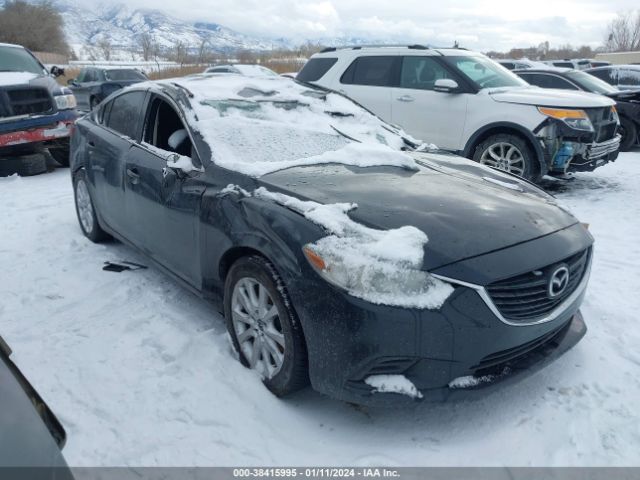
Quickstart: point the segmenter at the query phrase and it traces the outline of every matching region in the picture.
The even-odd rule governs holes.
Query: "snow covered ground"
[[[640,151],[635,151],[591,174],[581,174],[569,185],[555,187],[559,197],[583,222],[588,222],[597,242],[591,283],[583,311],[590,330],[582,342],[560,360],[521,383],[497,391],[479,400],[388,410],[354,408],[307,390],[283,401],[272,396],[253,373],[236,362],[227,343],[223,321],[214,309],[153,269],[119,273],[105,272],[100,267],[108,260],[146,261],[121,244],[93,245],[81,235],[74,212],[68,171],[64,169],[36,177],[0,179],[0,333],[14,349],[13,358],[60,418],[69,435],[64,454],[71,465],[378,465],[493,465],[637,465],[640,446],[640,294]]]

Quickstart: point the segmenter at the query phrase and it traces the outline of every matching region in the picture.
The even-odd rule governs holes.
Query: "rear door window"
[[[372,86],[394,86],[396,83],[396,76],[401,58],[397,56],[364,56],[356,59],[349,67],[342,76],[340,81],[344,84]]]
[[[308,61],[297,75],[295,78],[303,82],[311,82],[316,81],[323,77],[333,65],[337,62],[338,58],[323,58],[313,58]]]
[[[111,101],[109,107],[105,106],[105,111],[108,111],[108,116],[105,123],[108,128],[128,137],[133,140],[137,140],[140,129],[141,121],[141,113],[146,95],[146,91],[136,91],[122,94]]]

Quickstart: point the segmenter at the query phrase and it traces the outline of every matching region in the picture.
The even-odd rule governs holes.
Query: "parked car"
[[[213,73],[224,74],[234,74],[250,76],[278,76],[278,74],[269,68],[260,65],[252,64],[229,64],[225,65],[220,65],[209,67],[203,72],[207,74]]]
[[[562,60],[553,60],[543,61],[541,62],[550,66],[561,68],[567,68],[579,70],[584,70],[592,67],[592,60],[588,59],[566,59]]]
[[[545,66],[545,64],[541,62],[533,61],[526,59],[495,59],[494,61],[501,65],[509,70],[523,69],[536,68],[540,68]]]
[[[213,301],[224,313],[231,338],[242,363],[259,371],[267,388],[283,396],[308,384],[333,397],[360,403],[382,403],[401,398],[444,399],[519,378],[545,365],[578,342],[587,330],[579,311],[589,277],[593,239],[584,226],[543,191],[516,176],[431,149],[339,94],[289,79],[204,75],[136,85],[107,99],[92,114],[79,119],[72,143],[72,178],[80,229],[95,243],[111,236],[132,246],[190,290]]]
[[[331,48],[312,56],[297,76],[298,80],[314,83],[346,94],[385,120],[403,127],[411,135],[484,164],[511,172],[537,183],[546,174],[560,175],[574,171],[590,171],[617,158],[620,139],[615,130],[618,122],[613,100],[597,95],[579,92],[552,92],[530,87],[521,79],[481,54],[460,49],[434,49],[416,45],[408,47]],[[563,142],[572,142],[576,147],[569,156]]]
[[[616,87],[621,90],[636,90],[640,89],[640,65],[611,65],[611,66],[595,68],[586,70],[586,72]]]
[[[65,480],[74,480],[61,452],[66,440],[65,430],[41,397],[10,358],[11,350],[5,341],[0,336],[0,396],[2,403],[0,410],[0,471],[3,471],[3,478],[47,478]]]
[[[514,72],[530,84],[544,88],[551,88],[576,91],[584,91],[604,95],[616,101],[618,114],[620,119],[620,126],[618,130],[621,136],[620,151],[628,151],[639,142],[640,120],[640,91],[622,91],[599,79],[585,72],[567,69],[542,70],[531,69]]]
[[[7,44],[0,44],[0,176],[6,176],[17,172],[22,175],[41,173],[46,170],[46,161],[41,153],[45,147],[60,164],[68,165],[69,139],[72,124],[77,117],[75,98],[70,90],[59,85],[52,76],[30,51],[19,45]],[[54,66],[51,70],[55,75],[63,71]]]
[[[77,99],[79,109],[86,111],[92,110],[103,100],[112,93],[125,87],[131,85],[148,80],[144,73],[134,68],[96,67],[88,67],[82,69],[76,78],[68,79],[68,84]]]

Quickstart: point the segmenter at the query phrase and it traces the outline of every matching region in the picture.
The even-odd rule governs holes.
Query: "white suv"
[[[596,94],[545,89],[533,87],[490,59],[481,54],[461,49],[432,49],[418,45],[408,46],[389,46],[330,48],[312,56],[297,76],[297,80],[312,83],[343,93],[366,107],[385,120],[403,127],[411,135],[485,164],[537,181],[545,174],[562,174],[572,171],[590,171],[617,158],[620,139],[617,130],[619,123],[613,100]]]

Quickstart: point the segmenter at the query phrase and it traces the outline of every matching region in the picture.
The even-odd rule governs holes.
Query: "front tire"
[[[74,195],[77,216],[82,231],[85,236],[95,243],[99,243],[109,238],[109,235],[100,227],[95,210],[89,189],[85,171],[80,169],[73,177]]]
[[[479,144],[474,151],[473,160],[482,164],[517,175],[533,182],[538,182],[541,178],[540,171],[536,157],[526,142],[520,136],[511,134],[497,134],[489,137]]]
[[[62,146],[52,147],[48,149],[50,154],[57,163],[64,167],[68,167],[70,162],[69,156],[70,154],[70,148],[68,143]]]
[[[635,145],[638,140],[638,130],[634,122],[629,119],[625,117],[620,117],[620,132],[622,136],[620,145],[619,150],[623,152],[629,151]]]
[[[261,256],[255,255],[239,259],[230,269],[225,282],[224,305],[226,324],[234,346],[243,365],[257,371],[261,376],[266,387],[277,396],[284,396],[300,389],[308,384],[307,351],[300,323],[287,296],[286,290],[273,265]]]

